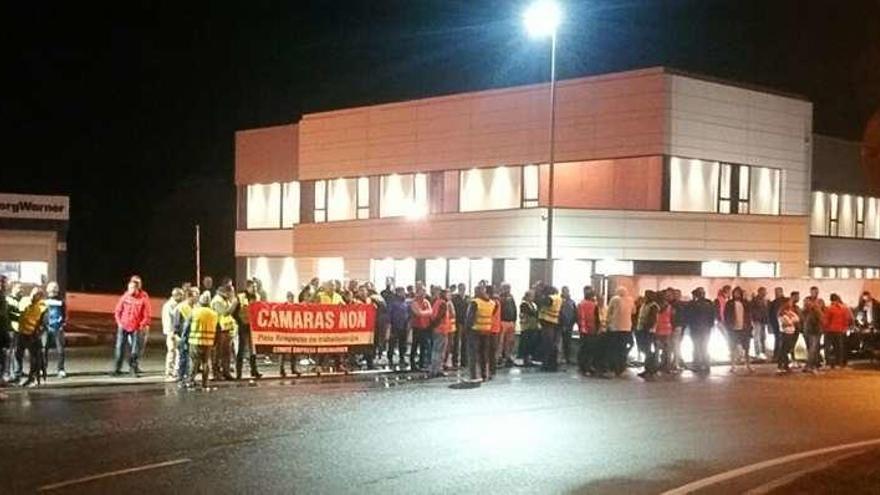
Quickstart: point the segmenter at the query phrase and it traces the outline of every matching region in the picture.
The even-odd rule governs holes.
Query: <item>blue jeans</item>
[[[434,330],[432,337],[432,358],[431,362],[430,373],[435,375],[441,373],[443,370],[444,359],[448,342],[448,335]]]
[[[54,345],[58,355],[57,371],[65,371],[65,333],[63,329],[60,329],[56,331],[45,331],[41,336],[41,343],[43,355],[43,359],[42,363],[45,368],[48,365],[49,349]]]
[[[190,347],[188,343],[189,331],[189,325],[187,324],[185,328],[187,329],[181,336],[179,343],[179,352],[178,356],[179,360],[178,367],[178,381],[182,383],[186,383],[186,379],[189,378],[190,351]]]
[[[121,370],[126,345],[130,348],[129,367],[130,371],[138,370],[138,360],[140,349],[140,331],[129,332],[120,327],[117,331],[114,353],[114,372],[120,372]]]
[[[819,355],[821,334],[815,333],[805,333],[804,335],[807,346],[807,369],[817,369],[819,362]]]

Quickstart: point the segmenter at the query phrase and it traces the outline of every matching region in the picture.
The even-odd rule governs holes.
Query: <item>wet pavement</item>
[[[752,376],[730,376],[720,366],[712,376],[700,378],[689,373],[646,383],[629,373],[623,379],[585,379],[572,372],[547,374],[532,370],[504,370],[494,381],[474,387],[460,383],[456,377],[432,380],[401,374],[227,383],[211,391],[183,390],[161,383],[91,387],[14,390],[0,404],[0,441],[5,447],[0,458],[0,493],[31,493],[37,490],[80,493],[247,493],[601,493],[658,493],[723,471],[803,451],[880,437],[880,372],[868,369],[839,371],[819,376],[800,374],[776,377],[768,366]],[[796,469],[784,464],[767,473],[751,473],[704,493],[738,493]]]

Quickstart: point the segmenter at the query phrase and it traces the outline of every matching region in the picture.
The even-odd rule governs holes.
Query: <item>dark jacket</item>
[[[456,312],[456,323],[460,325],[465,325],[467,319],[467,315],[469,304],[469,299],[466,295],[454,294],[451,299]]]
[[[876,299],[872,299],[871,304],[871,320],[872,324],[875,329],[880,329],[880,302]],[[867,321],[867,309],[864,301],[860,300],[856,310],[857,320],[861,323]]]
[[[577,322],[577,306],[573,299],[569,298],[564,298],[563,297],[559,315],[559,323],[562,328],[572,329]]]
[[[391,327],[395,329],[402,329],[406,328],[409,322],[411,314],[409,304],[405,299],[395,296],[394,296],[388,307],[388,314]]]
[[[782,304],[783,298],[778,298],[771,301],[768,305],[768,319],[767,321],[770,328],[772,329],[773,333],[779,333],[779,313]]]
[[[695,299],[689,303],[688,312],[688,325],[692,330],[696,328],[703,329],[713,327],[715,320],[715,306],[713,302],[705,297],[701,299]]]
[[[515,299],[510,295],[501,298],[501,309],[500,318],[502,322],[517,322],[517,305]]]
[[[735,329],[733,327],[735,319],[735,306],[736,300],[731,299],[726,302],[724,310],[724,317],[726,328],[730,330],[751,330],[751,321],[749,308],[749,304],[744,300],[739,301],[743,307],[743,328]]]

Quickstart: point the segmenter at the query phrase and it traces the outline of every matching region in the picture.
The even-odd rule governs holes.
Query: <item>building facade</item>
[[[7,194],[0,194],[0,275],[6,276],[9,281],[18,281],[30,285],[44,284],[49,281],[57,281],[64,291],[67,284],[67,249],[66,244],[69,216],[69,198],[62,196]]]
[[[390,276],[401,286],[419,280],[438,285],[507,280],[518,293],[545,274],[549,196],[549,87],[545,84],[469,93],[306,115],[294,124],[236,132],[236,183],[238,190],[238,221],[235,239],[238,277],[260,277],[274,299],[296,290],[311,277],[372,280],[381,287]],[[557,86],[553,226],[553,284],[579,287],[589,283],[594,275],[801,278],[811,275],[811,258],[825,252],[816,248],[816,196],[811,190],[811,164],[813,160],[812,103],[801,98],[739,86],[660,68],[560,81]],[[878,275],[865,269],[880,266],[866,257],[860,276]],[[818,258],[824,268],[843,266],[834,258]]]

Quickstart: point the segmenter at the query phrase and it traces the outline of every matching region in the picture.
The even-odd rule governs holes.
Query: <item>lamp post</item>
[[[555,158],[555,104],[556,82],[556,40],[557,30],[562,18],[561,10],[556,2],[552,0],[537,0],[527,8],[523,15],[523,21],[530,36],[534,38],[545,38],[549,36],[551,40],[550,79],[549,94],[550,115],[549,128],[549,158],[548,162],[549,174],[549,181],[546,251],[545,282],[552,285],[553,261],[553,241]]]

